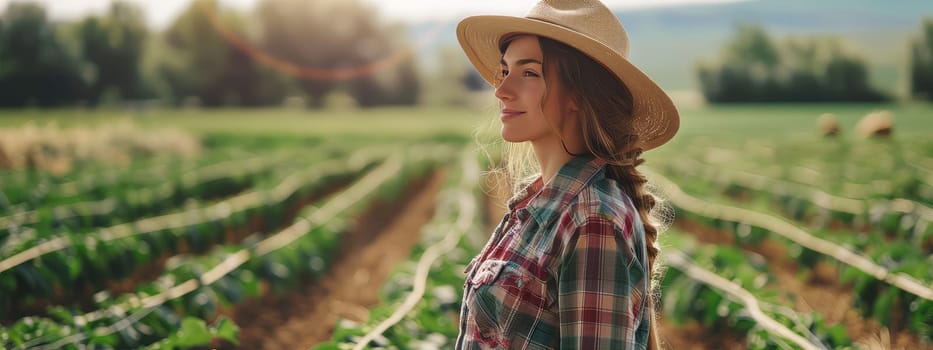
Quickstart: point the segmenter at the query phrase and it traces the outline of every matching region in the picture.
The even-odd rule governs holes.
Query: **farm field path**
[[[396,265],[408,259],[412,248],[420,240],[420,230],[434,215],[437,196],[446,174],[440,170],[427,179],[409,185],[401,202],[380,203],[368,210],[341,239],[341,247],[332,269],[318,281],[304,283],[294,291],[282,297],[271,297],[258,301],[251,301],[236,311],[235,320],[241,328],[240,338],[242,348],[259,349],[306,349],[316,344],[329,340],[338,319],[345,318],[356,321],[365,321],[368,316],[368,309],[379,302],[378,294],[387,277]]]
[[[933,350],[933,346],[921,342],[917,336],[904,329],[897,332],[890,331],[874,320],[863,317],[853,305],[855,297],[850,286],[841,286],[836,277],[838,273],[831,267],[824,263],[819,263],[813,274],[804,278],[798,275],[796,262],[787,258],[786,247],[770,239],[767,239],[757,246],[742,246],[743,249],[762,255],[768,262],[769,269],[777,279],[769,284],[773,288],[778,288],[796,295],[796,300],[792,302],[795,312],[816,312],[822,315],[828,325],[839,323],[846,327],[848,334],[854,342],[865,345],[869,349],[902,349]],[[680,226],[686,232],[690,232],[698,241],[708,244],[717,244],[733,246],[740,246],[733,239],[732,234],[701,226],[688,220],[680,220]]]

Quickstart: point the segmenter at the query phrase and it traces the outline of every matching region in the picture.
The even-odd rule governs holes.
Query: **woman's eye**
[[[537,77],[539,76],[536,72],[532,71],[524,71],[522,75],[526,77]],[[502,77],[504,77],[508,76],[509,72],[509,70],[504,69],[500,71]]]

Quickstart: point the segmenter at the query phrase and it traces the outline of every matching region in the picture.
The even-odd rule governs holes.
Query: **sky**
[[[538,0],[454,0],[450,1],[426,0],[362,0],[378,9],[387,19],[405,22],[432,19],[446,20],[466,15],[479,14],[493,14],[522,15],[535,4]],[[112,0],[0,0],[0,12],[4,11],[10,2],[21,1],[30,1],[43,3],[52,18],[65,20],[78,19],[90,14],[104,13]],[[165,29],[174,18],[190,4],[191,0],[125,0],[140,5],[144,8],[149,26],[155,29]],[[667,6],[680,6],[692,4],[705,4],[744,1],[742,0],[602,0],[606,5],[614,9],[622,9]],[[222,6],[245,10],[251,9],[260,0],[218,0]]]

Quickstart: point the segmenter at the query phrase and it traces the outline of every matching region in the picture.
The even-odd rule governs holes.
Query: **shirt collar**
[[[540,176],[511,199],[508,204],[510,211],[514,209],[527,199],[528,203],[523,208],[519,208],[519,217],[523,219],[522,211],[526,211],[536,220],[539,225],[544,225],[557,216],[597,174],[601,174],[606,161],[590,155],[586,155],[573,158],[565,164],[561,168],[555,176],[548,184],[544,184]]]

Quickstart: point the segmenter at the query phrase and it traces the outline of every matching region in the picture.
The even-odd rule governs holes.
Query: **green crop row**
[[[931,142],[925,139],[862,140],[858,141],[840,140],[751,140],[740,143],[731,143],[727,140],[696,139],[689,148],[677,148],[677,153],[667,157],[659,157],[659,164],[700,163],[706,167],[731,171],[742,170],[766,177],[805,185],[843,197],[872,200],[902,198],[917,201],[929,206],[933,205],[933,184],[927,180],[931,177],[930,172],[915,166],[916,158],[933,159],[933,154],[929,153]],[[920,149],[925,150],[925,154],[913,155],[908,153]]]
[[[696,242],[687,239],[685,234],[677,232],[667,232],[666,243],[691,255],[689,260],[676,262],[671,258],[662,282],[663,306],[666,317],[679,325],[694,319],[715,332],[738,332],[746,335],[746,348],[751,349],[794,349],[803,347],[840,349],[851,348],[852,341],[841,324],[827,325],[819,313],[798,313],[785,306],[787,300],[793,300],[793,295],[766,287],[772,280],[764,258],[731,246],[711,245],[696,246]],[[698,268],[723,280],[720,284],[693,271]],[[754,297],[753,304],[741,299],[743,295]],[[761,320],[761,314],[771,320]],[[676,254],[668,250],[667,255]],[[788,334],[796,337],[792,338],[782,334]]]
[[[42,207],[36,210],[0,218],[0,256],[6,257],[19,246],[32,246],[52,235],[64,231],[79,233],[107,225],[114,225],[147,216],[153,216],[186,207],[197,206],[199,201],[231,196],[256,186],[267,178],[274,178],[276,182],[287,176],[287,171],[299,171],[301,167],[324,158],[322,153],[320,157],[305,157],[297,162],[293,161],[286,163],[286,159],[256,159],[226,164],[225,168],[211,168],[189,173],[172,175],[164,179],[162,183],[149,187],[126,189],[111,193],[105,200],[67,204],[50,207]]]
[[[694,220],[707,227],[719,229],[732,234],[735,242],[754,246],[768,239],[781,243],[786,246],[789,259],[797,261],[800,267],[811,270],[821,261],[836,268],[839,284],[851,285],[856,298],[855,306],[867,317],[871,317],[884,325],[899,329],[905,326],[927,342],[933,340],[933,301],[906,291],[884,280],[879,279],[878,275],[869,274],[851,265],[841,262],[837,257],[818,252],[803,246],[798,242],[746,223],[707,217],[686,212],[678,211],[678,217]],[[875,262],[890,275],[899,274],[920,278],[920,285],[926,285],[925,290],[929,290],[933,274],[929,267],[933,265],[933,258],[920,252],[918,248],[909,242],[886,242],[878,240],[868,240],[869,235],[860,234],[856,235],[829,231],[818,231],[811,234],[824,238],[831,238],[851,250],[860,247],[872,247],[872,252],[864,257],[869,261]]]
[[[678,219],[690,220],[707,227],[722,230],[732,235],[735,242],[745,245],[757,245],[767,238],[785,245],[790,259],[799,262],[800,267],[811,269],[821,261],[837,268],[839,284],[852,284],[856,298],[855,307],[861,310],[864,315],[873,317],[881,323],[897,329],[907,327],[925,341],[930,341],[933,330],[933,292],[930,287],[933,276],[933,271],[929,267],[933,262],[933,256],[923,253],[920,248],[908,241],[888,241],[881,235],[820,230],[807,233],[792,225],[767,214],[768,210],[743,203],[743,208],[723,206],[708,200],[699,200],[683,193],[672,191],[672,202],[676,208]],[[668,182],[655,174],[653,180],[664,183]],[[669,192],[677,186],[667,184]]]
[[[16,348],[41,345],[57,348],[81,348],[87,346],[102,348],[170,347],[174,345],[184,347],[170,338],[184,325],[182,317],[189,316],[206,319],[216,316],[219,305],[234,305],[245,298],[260,296],[260,283],[268,283],[273,291],[291,290],[300,279],[316,276],[329,268],[330,260],[339,243],[339,234],[347,229],[352,219],[376,199],[398,197],[412,176],[420,176],[433,167],[431,158],[415,162],[395,162],[395,166],[383,165],[320,207],[308,206],[292,226],[259,242],[246,240],[241,246],[216,247],[210,255],[179,257],[161,278],[139,287],[138,292],[100,301],[99,310],[88,314],[59,307],[49,312],[55,320],[32,317],[18,321],[12,327],[0,330],[0,339],[4,339],[4,346]],[[232,327],[220,325],[213,334],[229,340]],[[25,328],[26,323],[35,324],[43,319],[45,329]],[[197,327],[201,341],[208,339],[201,327]]]
[[[729,197],[727,202],[741,201],[743,207],[753,206],[758,212],[772,212],[774,208],[790,219],[800,222],[808,222],[810,226],[821,231],[845,229],[849,232],[858,231],[857,235],[848,234],[849,237],[864,237],[863,248],[890,239],[911,242],[923,253],[933,253],[933,209],[909,200],[860,200],[834,197],[816,189],[795,185],[765,177],[750,178],[740,174],[710,169],[697,174],[689,164],[666,167],[667,173],[674,174],[677,184],[694,195],[709,198]]]
[[[287,220],[289,209],[309,198],[328,190],[334,183],[355,177],[373,165],[372,160],[359,164],[351,164],[342,161],[320,162],[300,172],[296,172],[274,189],[253,192],[209,207],[142,222],[131,223],[105,229],[93,234],[67,235],[60,238],[60,243],[45,250],[26,250],[20,254],[35,253],[16,264],[9,262],[16,255],[0,263],[0,294],[0,315],[6,315],[14,309],[28,308],[44,299],[60,299],[87,289],[94,291],[106,288],[109,282],[128,279],[138,268],[154,261],[159,257],[188,251],[203,252],[216,243],[227,242],[251,233],[250,230],[268,231],[281,226],[283,220]]]
[[[805,242],[787,238],[789,231],[795,231],[790,234],[810,241],[819,240],[821,245],[833,247],[827,249],[844,249],[877,265],[905,274],[926,284],[933,282],[933,271],[922,267],[929,256],[922,247],[928,237],[924,235],[891,238],[879,230],[870,228],[865,232],[856,232],[835,230],[828,226],[805,231],[790,222],[780,219],[780,215],[773,210],[773,200],[766,195],[749,197],[740,202],[711,190],[709,186],[701,180],[697,181],[684,180],[675,185],[668,179],[653,172],[652,179],[667,186],[674,197],[672,201],[679,217],[687,218],[709,226],[719,228],[734,234],[736,242],[751,244],[756,244],[765,238],[774,237],[782,237],[789,246],[804,246]],[[912,248],[899,250],[899,258],[894,262],[870,258],[870,256],[883,256],[890,255],[890,251],[900,244],[912,246]],[[813,266],[810,260],[805,259],[800,262],[809,267]],[[924,232],[929,226],[921,222]]]
[[[65,175],[57,176],[45,171],[31,169],[16,171],[0,171],[0,190],[0,215],[9,215],[42,207],[72,203],[107,199],[111,194],[134,188],[156,186],[175,175],[204,169],[222,167],[238,160],[251,159],[262,159],[260,155],[238,149],[223,148],[195,157],[179,157],[175,156],[157,157],[134,161],[126,166],[115,165],[76,169]]]

